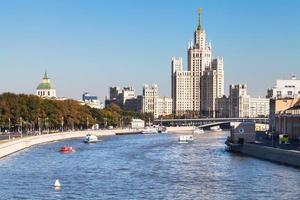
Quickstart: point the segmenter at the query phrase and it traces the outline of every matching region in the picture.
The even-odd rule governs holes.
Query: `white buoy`
[[[54,184],[53,186],[56,188],[60,188],[61,186],[60,181],[57,179]]]

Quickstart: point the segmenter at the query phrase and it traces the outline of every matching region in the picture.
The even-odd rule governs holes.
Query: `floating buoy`
[[[54,184],[53,186],[56,188],[60,188],[61,186],[60,181],[57,179]]]

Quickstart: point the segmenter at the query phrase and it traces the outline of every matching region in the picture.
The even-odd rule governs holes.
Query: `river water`
[[[177,134],[146,135],[116,136],[102,138],[101,142],[89,145],[85,144],[79,139],[71,140],[39,145],[0,160],[0,199],[48,199],[147,199],[168,199],[172,200],[199,199],[264,199],[300,199],[300,169],[289,167],[226,152],[224,143],[227,133],[210,133],[201,136],[197,136],[193,142],[188,144],[177,144]],[[70,154],[60,154],[57,149],[66,144],[73,146],[77,151]],[[51,186],[57,178],[63,186],[57,191]]]

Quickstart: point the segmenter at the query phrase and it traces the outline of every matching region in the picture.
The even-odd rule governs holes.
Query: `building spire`
[[[48,74],[46,69],[45,71],[43,80],[44,79],[48,79]]]
[[[202,9],[200,6],[198,9],[198,17],[199,15],[198,21],[198,25],[197,29],[198,31],[202,30],[202,23],[201,19]]]

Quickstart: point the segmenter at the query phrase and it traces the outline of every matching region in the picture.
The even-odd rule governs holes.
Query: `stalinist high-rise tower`
[[[188,70],[183,72],[181,59],[172,58],[172,96],[174,104],[173,109],[176,115],[191,114],[201,116],[205,116],[214,117],[215,107],[215,99],[224,96],[224,81],[223,58],[221,57],[212,60],[212,47],[211,43],[206,41],[206,34],[201,21],[202,10],[200,7],[197,14],[199,15],[197,28],[194,34],[194,42],[189,42],[188,49]]]

